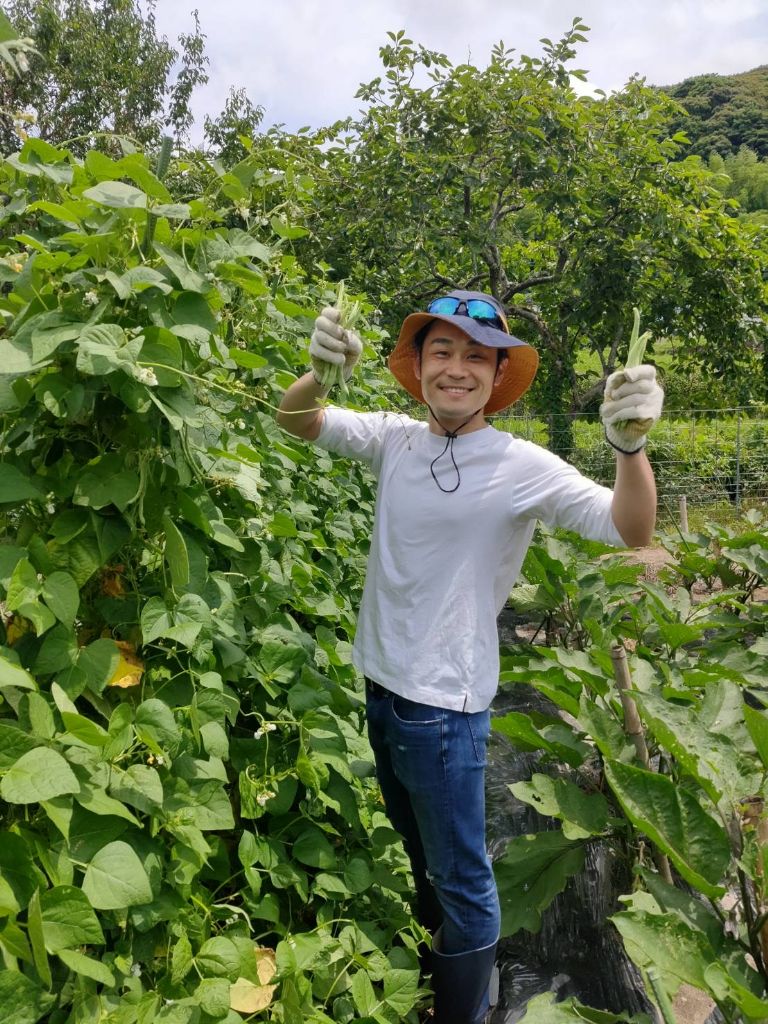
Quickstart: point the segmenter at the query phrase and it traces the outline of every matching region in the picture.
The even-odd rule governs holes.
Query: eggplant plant
[[[768,554],[768,530],[761,514],[752,511],[739,529],[709,528],[715,550],[705,555],[689,536],[668,545],[674,559],[665,577],[668,587],[616,573],[615,556],[597,562],[582,542],[548,536],[530,551],[524,570],[527,581],[510,597],[512,607],[545,608],[561,625],[551,633],[561,641],[551,646],[523,645],[509,649],[501,664],[503,685],[531,685],[551,701],[552,715],[514,713],[494,719],[494,728],[518,746],[571,767],[572,777],[554,779],[540,772],[509,785],[516,797],[561,824],[558,829],[514,838],[496,864],[506,934],[538,929],[547,907],[582,867],[588,845],[605,842],[630,867],[634,883],[610,918],[647,982],[648,995],[661,1004],[685,982],[707,993],[730,1024],[761,1020],[768,1016],[768,823],[764,806],[768,764],[768,695],[765,656],[768,651],[768,605],[755,599]],[[643,764],[631,739],[609,648],[627,646],[633,698],[645,736],[649,759]],[[594,1018],[574,1000],[553,1006],[549,995],[532,1000],[525,1021]],[[690,595],[694,584],[712,583],[716,574],[719,581],[713,593]],[[574,609],[589,610],[581,628],[573,628]],[[660,872],[659,854],[672,869]],[[634,589],[629,600],[621,588]]]

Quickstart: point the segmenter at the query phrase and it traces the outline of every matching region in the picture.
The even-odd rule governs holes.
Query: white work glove
[[[664,393],[657,381],[655,367],[645,364],[617,371],[611,374],[606,381],[603,404],[599,408],[607,440],[617,450],[626,454],[634,453],[645,446],[647,433],[659,418],[662,411]]]
[[[341,312],[337,307],[326,307],[316,319],[309,350],[315,380],[322,385],[326,382],[329,364],[343,367],[343,377],[345,381],[349,380],[360,357],[363,346],[357,334],[342,327],[340,323]]]

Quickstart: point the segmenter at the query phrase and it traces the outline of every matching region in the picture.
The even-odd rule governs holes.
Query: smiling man
[[[504,310],[495,297],[459,289],[406,318],[388,364],[397,381],[429,411],[425,422],[392,413],[359,413],[315,404],[328,394],[315,375],[329,363],[343,366],[348,380],[362,350],[361,340],[340,326],[338,310],[327,308],[317,319],[309,350],[314,369],[286,391],[277,420],[285,429],[324,448],[367,463],[378,479],[377,504],[365,585],[354,646],[354,661],[365,677],[368,730],[387,813],[402,836],[414,871],[416,916],[433,935],[431,955],[423,958],[424,969],[432,972],[435,1024],[479,1024],[487,1018],[499,922],[498,898],[485,842],[484,775],[492,699],[498,686],[499,656],[496,620],[515,582],[538,520],[617,546],[648,544],[655,524],[656,496],[653,473],[644,452],[645,434],[661,414],[663,395],[650,365],[609,376],[601,412],[608,442],[618,451],[614,490],[595,484],[548,450],[491,427],[485,417],[514,403],[531,385],[539,363],[535,349],[510,334]]]

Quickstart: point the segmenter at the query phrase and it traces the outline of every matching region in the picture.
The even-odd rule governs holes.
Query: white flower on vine
[[[136,978],[141,977],[142,972],[141,965],[136,962],[131,965],[130,972],[131,975]]]
[[[99,298],[97,292],[94,290],[89,290],[84,294],[83,299],[84,304],[91,306],[94,306],[98,304]]]
[[[274,792],[267,790],[257,796],[256,801],[259,805],[259,806],[264,807],[268,801],[276,796]]]
[[[26,74],[29,70],[29,63],[24,53],[18,53],[16,56],[16,61],[21,72]]]
[[[159,382],[153,369],[149,367],[136,367],[134,371],[135,377],[139,382],[149,386],[157,386]]]

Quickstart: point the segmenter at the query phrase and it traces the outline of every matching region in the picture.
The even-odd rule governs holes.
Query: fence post
[[[687,504],[687,495],[681,495],[679,500],[680,522],[680,529],[683,534],[687,534],[689,531],[689,526]]]
[[[741,408],[739,407],[737,411],[736,448],[736,463],[735,486],[735,505],[737,509],[740,507],[741,497],[741,467],[740,463],[741,447]]]

